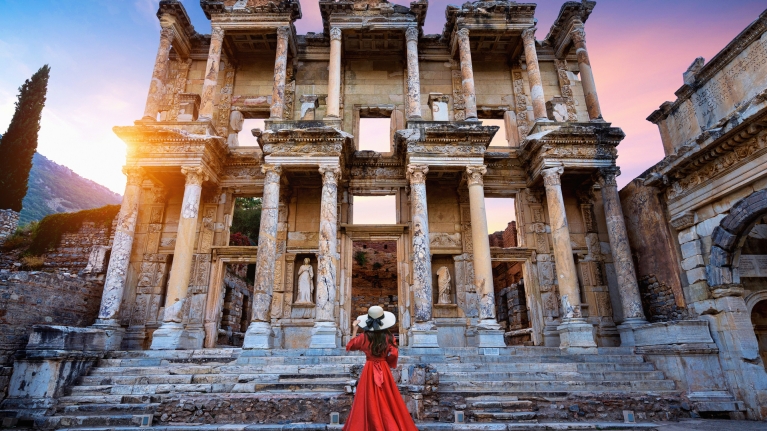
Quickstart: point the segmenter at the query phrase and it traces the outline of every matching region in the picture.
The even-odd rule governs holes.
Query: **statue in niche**
[[[441,266],[437,272],[438,280],[438,289],[439,295],[438,304],[451,304],[450,292],[451,288],[450,286],[451,278],[449,270],[446,266]]]
[[[242,130],[244,121],[244,115],[239,111],[232,111],[230,115],[230,132],[227,141],[228,146],[233,147],[239,146],[238,133]]]
[[[314,276],[312,267],[309,258],[304,258],[304,264],[298,269],[298,292],[296,304],[313,304],[312,300],[312,296],[314,288],[313,279]]]

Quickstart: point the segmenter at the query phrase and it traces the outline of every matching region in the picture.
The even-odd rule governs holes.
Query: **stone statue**
[[[227,142],[228,146],[233,147],[239,146],[238,133],[242,130],[243,126],[244,120],[243,114],[239,111],[232,111],[230,115],[230,131]]]
[[[451,304],[452,302],[450,296],[450,286],[451,278],[449,270],[446,266],[442,266],[437,272],[438,280],[438,289],[439,295],[438,304]]]
[[[312,296],[314,288],[313,279],[314,275],[312,266],[310,264],[310,259],[305,257],[304,264],[298,269],[298,292],[296,304],[312,304]]]

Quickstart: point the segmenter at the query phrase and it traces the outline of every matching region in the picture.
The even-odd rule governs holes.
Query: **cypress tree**
[[[19,212],[22,208],[22,201],[27,192],[27,186],[29,175],[32,165],[32,159],[38,144],[38,133],[40,129],[41,114],[46,100],[46,95],[50,69],[49,65],[44,65],[29,79],[20,88],[15,112],[7,130],[0,139],[0,209],[9,209]]]

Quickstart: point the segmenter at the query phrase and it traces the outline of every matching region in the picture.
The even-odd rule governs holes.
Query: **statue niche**
[[[303,258],[303,264],[299,267],[297,275],[297,293],[295,305],[313,305],[314,283],[314,271],[309,258]]]
[[[438,283],[438,304],[451,304],[451,278],[449,270],[446,266],[443,266],[438,269],[437,273]]]

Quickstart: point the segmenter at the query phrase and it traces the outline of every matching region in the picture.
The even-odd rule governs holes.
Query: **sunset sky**
[[[125,160],[125,144],[111,132],[114,125],[129,125],[142,115],[159,37],[159,26],[156,16],[157,0],[0,0],[0,105],[0,134],[4,131],[13,114],[18,87],[46,62],[52,67],[38,150],[41,154],[119,193],[123,192],[125,179],[120,169]],[[682,85],[682,74],[697,56],[711,58],[765,9],[765,0],[601,0],[586,25],[587,44],[605,119],[624,130],[627,136],[619,147],[620,187],[664,157],[657,128],[644,119],[665,100],[674,100],[674,92]],[[299,33],[323,31],[316,1],[302,0],[303,18],[296,23]],[[538,1],[538,40],[545,37],[563,1]],[[441,33],[446,5],[461,1],[431,0],[424,33]],[[210,24],[200,9],[198,0],[185,0],[184,4],[198,32],[210,33]],[[395,0],[397,4],[408,5],[407,1]]]

